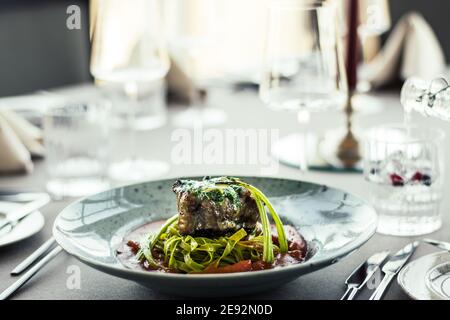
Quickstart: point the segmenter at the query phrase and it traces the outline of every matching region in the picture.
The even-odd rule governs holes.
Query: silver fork
[[[0,294],[0,300],[6,299],[10,296],[20,288],[49,262],[61,252],[62,248],[58,245],[54,247],[51,251],[47,251],[56,243],[55,239],[52,237],[49,239],[35,251],[10,272],[13,275],[18,275],[24,271],[33,264],[35,264],[17,280]],[[45,256],[42,255],[47,252]],[[42,257],[42,259],[38,259]]]

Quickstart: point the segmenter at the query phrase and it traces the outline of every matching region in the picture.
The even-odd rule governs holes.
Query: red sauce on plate
[[[304,261],[307,253],[307,243],[297,230],[293,226],[285,225],[285,229],[289,251],[285,254],[277,254],[273,264],[269,264],[263,261],[256,261],[246,260],[240,261],[234,264],[215,268],[210,267],[201,272],[202,274],[243,272],[264,270],[279,267],[300,263]],[[139,249],[139,241],[148,234],[157,232],[161,226],[166,222],[162,220],[146,224],[136,229],[125,237],[117,250],[117,256],[121,263],[130,268],[150,271],[155,272],[178,272],[175,270],[155,270],[150,268],[145,261],[143,263],[138,261],[135,256]],[[272,226],[272,239],[274,244],[278,244],[278,239],[275,226]],[[162,263],[163,259],[157,252],[153,252],[154,259]]]

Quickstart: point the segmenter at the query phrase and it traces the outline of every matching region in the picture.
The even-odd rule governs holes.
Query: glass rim
[[[427,137],[409,137],[404,141],[389,141],[389,137],[380,138],[375,136],[375,132],[382,130],[395,130],[399,131],[406,132],[408,129],[403,123],[389,123],[375,126],[368,129],[364,137],[365,142],[375,142],[393,145],[404,145],[416,143],[424,143],[428,142],[432,140],[437,140],[441,141],[445,139],[446,136],[445,131],[439,128],[435,128],[425,127],[414,124],[408,128],[412,130],[421,130],[422,132],[426,132],[430,135]]]

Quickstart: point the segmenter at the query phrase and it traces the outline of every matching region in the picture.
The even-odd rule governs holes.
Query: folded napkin
[[[167,87],[169,99],[178,102],[187,104],[191,103],[195,100],[196,94],[196,89],[194,84],[187,74],[172,56],[170,69],[166,77]]]
[[[381,51],[378,54],[371,62],[361,67],[359,71],[359,79],[370,83],[373,88],[381,87],[391,84],[398,79],[404,80],[411,76],[417,76],[426,79],[431,79],[440,75],[445,71],[446,63],[444,53],[436,36],[432,29],[425,19],[419,13],[409,13],[400,20],[390,35]]]
[[[42,133],[40,129],[34,126],[14,112],[6,110],[0,110],[0,173],[30,172],[33,168],[32,157],[42,157],[44,154],[44,148],[42,142]]]

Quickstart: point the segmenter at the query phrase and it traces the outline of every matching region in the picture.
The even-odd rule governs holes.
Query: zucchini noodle
[[[276,253],[288,253],[288,244],[282,222],[269,200],[259,189],[236,178],[230,178],[217,184],[217,186],[231,184],[238,185],[249,190],[256,203],[261,221],[261,228],[257,227],[249,234],[243,228],[228,236],[223,236],[211,238],[205,237],[194,237],[190,235],[181,235],[178,230],[178,214],[169,218],[156,234],[151,235],[140,244],[140,249],[137,254],[137,259],[148,264],[150,268],[181,271],[187,273],[198,273],[206,271],[211,268],[217,268],[234,264],[244,260],[261,261],[272,265]],[[278,244],[273,243],[268,211],[277,229]]]

